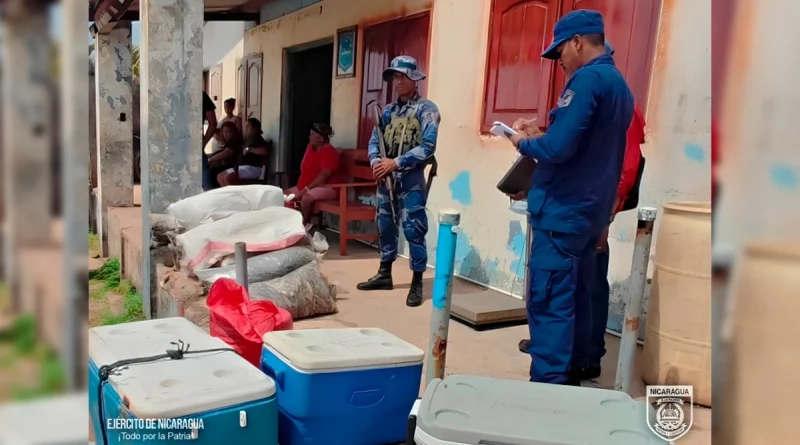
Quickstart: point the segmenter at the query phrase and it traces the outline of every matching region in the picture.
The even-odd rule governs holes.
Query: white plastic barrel
[[[711,204],[704,202],[668,202],[663,204],[655,246],[654,269],[647,318],[645,341],[642,362],[642,377],[647,384],[690,385],[694,387],[695,404],[711,406]]]
[[[740,262],[732,289],[733,307],[730,344],[731,352],[729,374],[727,378],[724,405],[724,425],[726,437],[731,445],[797,443],[797,420],[793,415],[800,397],[800,388],[797,384],[795,371],[800,365],[800,324],[797,317],[800,312],[800,242],[796,241],[750,243],[746,248]]]

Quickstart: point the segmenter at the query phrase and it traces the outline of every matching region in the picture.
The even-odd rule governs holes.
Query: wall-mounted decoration
[[[350,27],[337,30],[337,54],[336,79],[342,79],[355,77],[356,70],[357,38],[357,26]]]

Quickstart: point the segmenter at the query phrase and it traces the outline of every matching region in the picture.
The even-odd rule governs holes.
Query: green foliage
[[[36,319],[32,316],[24,316],[17,318],[10,329],[0,334],[0,343],[11,343],[12,347],[8,354],[0,357],[0,366],[6,370],[11,369],[19,364],[20,360],[31,360],[38,365],[38,380],[35,386],[31,387],[15,383],[11,389],[11,398],[15,400],[28,400],[55,394],[63,391],[66,379],[64,369],[57,355],[48,347],[38,342],[37,335],[37,326]]]
[[[90,232],[89,231],[88,238],[89,242],[89,246],[88,247],[90,251],[99,251],[100,249],[100,241],[98,235],[94,233]]]
[[[144,320],[142,297],[138,293],[133,285],[129,280],[124,280],[117,288],[113,290],[123,296],[124,300],[124,309],[122,313],[118,315],[112,315],[109,309],[104,313],[100,322],[100,326],[113,325],[131,322]]]
[[[144,316],[142,298],[138,293],[132,283],[128,280],[120,280],[120,266],[118,258],[110,258],[102,267],[90,274],[90,280],[102,282],[102,286],[95,288],[89,296],[95,299],[102,300],[106,298],[106,293],[110,292],[118,294],[123,297],[124,308],[122,313],[117,315],[112,314],[108,308],[101,318],[100,325],[113,325],[135,321],[145,320]]]
[[[4,332],[0,332],[0,341],[13,343],[15,353],[21,355],[31,354],[35,350],[38,343],[37,336],[37,325],[35,317],[31,315],[25,315],[15,319],[10,329]]]
[[[120,282],[120,277],[121,267],[118,258],[110,258],[98,269],[89,273],[89,280],[96,280],[105,282],[104,288],[108,290],[119,286]]]
[[[11,398],[18,401],[30,400],[53,395],[62,392],[65,387],[66,378],[64,369],[59,359],[52,351],[48,351],[41,359],[39,363],[38,383],[33,387],[28,387],[17,384],[12,387]]]
[[[140,56],[140,49],[138,45],[133,45],[131,54],[132,56],[132,67],[133,79],[137,82],[139,78]]]

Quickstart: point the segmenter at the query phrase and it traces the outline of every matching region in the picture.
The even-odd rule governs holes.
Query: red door
[[[367,106],[376,100],[383,106],[395,99],[393,89],[383,81],[382,76],[383,71],[388,65],[392,58],[398,55],[409,55],[417,59],[420,70],[427,73],[430,14],[425,13],[417,16],[384,23],[364,29],[364,57],[362,87],[362,98],[358,144],[358,148],[366,148],[373,129],[374,123],[372,108]],[[427,80],[419,83],[420,94],[425,95],[427,90]]]
[[[487,64],[487,81],[484,98],[485,104],[481,130],[488,131],[495,120],[510,123],[521,117],[537,117],[539,122],[546,122],[552,90],[554,74],[554,64],[549,60],[541,57],[541,52],[552,42],[554,25],[558,17],[560,0],[494,0],[492,10],[492,23],[489,41],[489,58]]]
[[[712,62],[712,110],[720,110],[724,93],[725,80],[730,51],[730,41],[734,20],[734,15],[738,2],[735,0],[712,0],[712,12],[714,19],[712,26],[712,48],[715,49],[711,52]]]
[[[615,49],[614,58],[617,66],[626,79],[635,99],[644,110],[646,105],[656,37],[661,4],[661,0],[564,0],[564,8],[562,15],[576,9],[592,9],[601,12],[604,18],[605,36]],[[559,72],[554,87],[556,98],[564,85],[563,72]]]

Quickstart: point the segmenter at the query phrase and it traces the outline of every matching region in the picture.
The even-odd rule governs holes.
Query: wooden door
[[[636,101],[645,109],[649,87],[659,17],[662,0],[566,0],[563,13],[578,9],[592,9],[603,13],[606,39],[614,46],[615,53],[614,57],[616,65],[627,81]],[[563,72],[556,84],[556,95],[563,87]]]
[[[381,104],[386,104],[388,97],[388,89],[382,78],[382,73],[389,62],[389,40],[391,36],[391,27],[381,26],[380,25],[364,29],[364,56],[362,86],[362,100],[358,144],[358,148],[366,148],[374,126],[374,121],[371,107],[375,101]]]
[[[224,113],[223,104],[224,100],[222,96],[222,79],[223,67],[221,63],[209,69],[208,82],[208,95],[215,104],[218,117],[222,116]]]
[[[237,59],[236,84],[236,90],[237,114],[244,120],[246,120],[245,115],[247,95],[247,72],[245,64],[246,59]]]
[[[246,61],[246,81],[247,89],[246,94],[245,115],[241,117],[245,120],[251,118],[255,118],[261,120],[261,93],[263,66],[263,59],[261,54],[248,57]]]
[[[521,117],[537,117],[541,125],[546,125],[547,115],[553,95],[553,81],[555,77],[555,63],[540,56],[543,51],[552,41],[554,24],[559,16],[560,0],[495,0],[493,4],[491,34],[489,38],[489,59],[487,65],[487,84],[485,92],[485,103],[482,130],[487,131],[494,121],[512,122]]]
[[[430,29],[430,13],[423,13],[425,14],[408,19],[395,22],[392,30],[394,47],[393,46],[392,57],[400,55],[408,55],[413,57],[418,61],[419,70],[427,74],[428,62],[429,33]],[[421,95],[425,97],[427,93],[427,79],[418,83],[418,89]],[[397,99],[393,89],[390,84],[388,88],[391,102]]]
[[[365,28],[363,32],[364,58],[362,84],[362,98],[358,144],[358,148],[366,148],[374,126],[374,121],[370,104],[376,100],[383,106],[395,99],[393,89],[383,81],[382,73],[392,59],[398,55],[409,55],[417,59],[420,70],[427,73],[429,48],[430,20],[430,13],[426,12],[412,17],[396,20]],[[427,92],[427,81],[423,81],[419,83],[420,94],[425,96]]]

